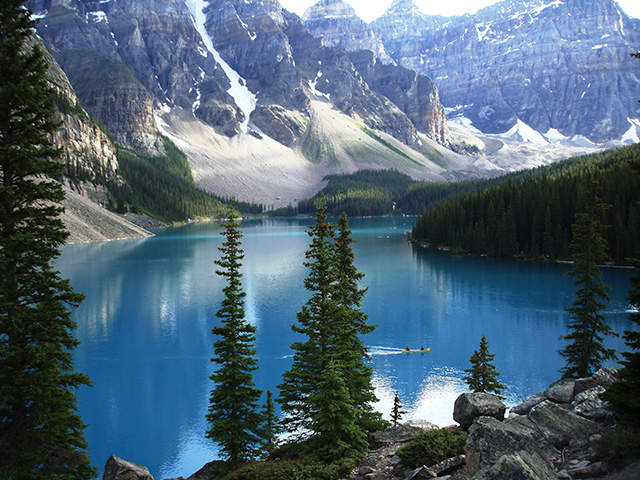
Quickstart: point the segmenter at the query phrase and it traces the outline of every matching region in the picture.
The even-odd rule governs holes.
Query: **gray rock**
[[[616,369],[603,367],[590,377],[582,378],[576,380],[574,388],[574,397],[581,393],[599,386],[605,388],[616,380],[615,373],[616,375]]]
[[[468,428],[476,418],[483,416],[488,416],[500,420],[504,419],[506,407],[499,397],[493,394],[481,393],[464,393],[457,398],[454,404],[453,418],[457,422],[464,428]]]
[[[404,480],[421,480],[435,478],[437,477],[437,474],[427,467],[423,466],[416,469],[409,474]]]
[[[567,409],[546,400],[532,409],[528,417],[533,423],[538,431],[548,443],[554,447],[559,448],[588,444],[589,438],[593,435],[604,433],[604,428],[596,423],[573,413]]]
[[[114,455],[113,455],[108,459],[103,476],[103,480],[153,480],[153,478],[145,466],[133,463],[122,459]]]
[[[592,378],[600,385],[606,388],[609,385],[617,380],[616,373],[617,375],[617,369],[613,368],[609,368],[603,367],[594,374]]]
[[[558,403],[572,403],[574,396],[574,389],[576,381],[575,379],[560,379],[552,384],[543,394],[548,399]]]
[[[527,398],[521,402],[510,409],[510,413],[514,413],[520,415],[527,415],[533,407],[537,405],[543,401],[547,399],[545,395],[541,393],[537,393]]]
[[[430,470],[438,476],[441,476],[441,474],[446,472],[450,472],[460,467],[466,463],[466,459],[465,455],[457,455],[457,456],[450,458],[429,467]]]
[[[559,453],[555,448],[547,443],[535,424],[527,416],[519,416],[501,422],[491,417],[479,417],[469,429],[469,435],[465,449],[467,472],[472,475],[485,468],[490,467],[499,461],[503,455],[510,455],[515,452],[524,451],[534,454],[543,459],[552,459]]]
[[[582,392],[577,395],[572,403],[572,411],[578,415],[602,424],[612,424],[614,420],[614,413],[609,407],[609,403],[602,400],[599,395],[606,390],[603,386],[598,385],[588,390]]]
[[[527,451],[521,451],[509,454],[503,456],[493,465],[482,470],[473,476],[473,480],[547,480],[556,478],[555,473],[547,461],[535,454],[528,453]]]

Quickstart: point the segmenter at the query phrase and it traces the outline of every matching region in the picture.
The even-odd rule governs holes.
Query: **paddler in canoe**
[[[424,346],[421,346],[420,350],[411,350],[409,346],[405,347],[407,348],[401,349],[401,352],[406,353],[425,353],[430,352],[430,348],[426,348],[425,350]]]

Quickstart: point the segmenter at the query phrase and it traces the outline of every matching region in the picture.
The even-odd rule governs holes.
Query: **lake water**
[[[155,238],[66,246],[56,267],[86,299],[74,313],[81,344],[76,353],[76,369],[91,376],[93,387],[82,387],[77,395],[93,463],[102,470],[111,453],[148,467],[156,479],[190,475],[216,456],[216,447],[205,437],[213,338],[211,331],[222,296],[222,281],[214,272],[222,239],[218,222],[162,230]],[[556,353],[564,345],[559,337],[567,332],[565,308],[573,301],[575,288],[567,274],[568,266],[457,256],[421,250],[406,242],[414,218],[351,219],[357,267],[366,275],[362,285],[369,288],[362,308],[379,328],[364,339],[371,352],[379,403],[377,407],[388,419],[396,390],[407,413],[403,419],[425,419],[443,427],[452,423],[453,400],[467,388],[461,377],[483,333],[486,337],[510,405],[544,389],[558,378],[564,360]],[[298,338],[289,328],[309,293],[302,287],[307,271],[303,264],[309,238],[305,231],[311,219],[262,219],[243,221],[244,279],[247,318],[258,327],[256,346],[260,368],[254,375],[258,388],[273,391],[291,362],[290,344]],[[618,333],[633,326],[627,317],[628,269],[605,269],[605,281],[614,287],[606,318]],[[430,353],[402,354],[399,349],[407,346],[432,348]],[[622,339],[608,339],[607,346],[624,349]]]

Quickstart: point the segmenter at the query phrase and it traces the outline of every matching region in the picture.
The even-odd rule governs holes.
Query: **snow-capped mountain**
[[[428,78],[400,66],[379,64],[377,58],[351,57],[344,49],[328,45],[310,34],[298,16],[283,9],[277,0],[31,0],[27,4],[40,20],[37,32],[67,75],[86,110],[106,127],[120,144],[149,151],[158,148],[157,134],[164,133],[186,152],[200,186],[220,195],[277,206],[291,204],[318,191],[326,174],[351,171],[361,168],[397,168],[417,178],[445,179],[448,169],[459,169],[470,163],[446,149],[452,145],[444,111],[433,83]]]
[[[218,195],[280,207],[314,195],[322,186],[325,175],[367,168],[395,168],[419,179],[443,180],[487,175],[546,163],[594,148],[592,143],[615,138],[630,142],[638,138],[640,85],[637,63],[627,56],[639,39],[638,22],[627,18],[612,0],[536,0],[503,2],[471,16],[447,18],[422,15],[412,0],[395,0],[384,16],[367,26],[343,0],[322,0],[301,18],[283,9],[278,0],[30,0],[27,4],[39,19],[38,34],[68,77],[84,108],[122,145],[152,152],[163,149],[158,134],[166,135],[186,153],[198,185]],[[585,147],[579,151],[551,148],[570,141]],[[536,146],[522,150],[515,146],[519,141]],[[485,140],[478,137],[481,133],[492,135]]]
[[[437,85],[443,105],[448,109],[450,118],[463,116],[471,121],[473,126],[485,133],[504,133],[523,124],[544,135],[558,132],[564,137],[584,136],[594,143],[637,136],[637,120],[640,116],[640,71],[637,61],[629,56],[640,48],[640,20],[628,17],[614,0],[506,0],[481,10],[474,15],[447,18],[423,15],[412,0],[395,0],[383,16],[371,23],[371,27],[383,42],[386,50],[397,63],[431,77]]]

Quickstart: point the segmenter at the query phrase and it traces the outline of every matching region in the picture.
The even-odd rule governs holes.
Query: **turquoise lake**
[[[190,475],[216,456],[216,447],[205,436],[214,338],[211,333],[222,296],[223,283],[214,270],[222,239],[218,222],[196,224],[159,231],[154,238],[65,246],[56,267],[86,299],[74,313],[80,345],[75,354],[76,369],[91,376],[93,387],[82,387],[78,393],[80,413],[86,424],[92,462],[102,471],[110,454],[147,466],[156,480]],[[573,301],[575,288],[566,272],[570,266],[451,255],[423,250],[407,242],[414,217],[351,219],[357,267],[366,275],[361,285],[369,288],[362,308],[378,328],[364,339],[370,350],[379,409],[388,419],[397,390],[408,419],[425,419],[440,426],[452,424],[453,401],[467,386],[461,379],[482,336],[486,335],[509,405],[547,388],[558,376],[564,361],[558,354],[568,319],[564,309]],[[289,328],[309,295],[302,285],[308,270],[302,265],[310,237],[304,232],[312,219],[257,219],[242,222],[245,256],[243,268],[247,319],[258,327],[256,346],[260,368],[254,376],[258,388],[274,391],[291,362],[290,344],[299,338]],[[628,295],[630,269],[604,269],[604,280],[613,287],[606,317],[616,333],[630,328]],[[405,346],[431,348],[430,353],[401,354]],[[624,340],[609,338],[606,345],[623,351]]]

